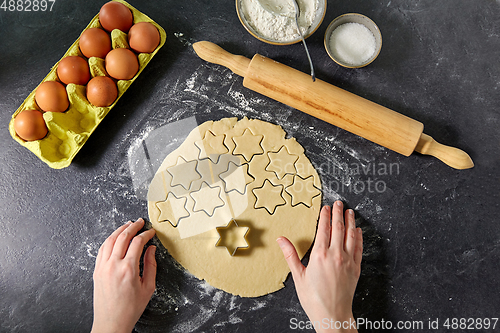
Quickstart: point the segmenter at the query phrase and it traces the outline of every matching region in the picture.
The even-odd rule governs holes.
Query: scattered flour
[[[191,40],[185,37],[184,33],[180,32],[175,32],[174,35],[184,46],[191,46],[192,44]]]

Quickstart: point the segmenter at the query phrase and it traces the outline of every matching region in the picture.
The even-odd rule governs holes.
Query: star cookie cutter
[[[238,249],[248,249],[250,246],[246,238],[249,231],[249,227],[239,227],[235,219],[233,217],[225,227],[216,227],[217,233],[219,234],[219,238],[215,245],[217,247],[225,247],[232,258]]]

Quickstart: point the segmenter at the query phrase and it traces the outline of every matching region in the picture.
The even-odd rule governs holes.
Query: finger
[[[150,229],[145,231],[138,235],[133,238],[127,251],[125,255],[125,258],[135,261],[138,267],[140,259],[144,247],[149,240],[154,237],[155,233],[155,229]]]
[[[129,221],[115,230],[105,241],[101,246],[98,253],[96,261],[96,268],[101,261],[107,261],[109,258],[112,252],[117,238],[123,231],[129,227],[132,223],[133,222]]]
[[[133,223],[121,233],[118,236],[116,240],[115,245],[112,252],[112,256],[114,256],[119,259],[124,258],[129,246],[132,239],[143,226],[145,220],[139,219]]]
[[[330,219],[331,213],[330,215],[331,210],[331,206],[324,206],[321,210],[320,215],[316,237],[315,243],[312,251],[323,250],[327,250],[330,245],[331,232]]]
[[[142,280],[144,288],[150,293],[150,298],[153,293],[155,289],[156,281],[156,277],[157,265],[155,257],[156,246],[149,246],[146,251],[144,258],[144,262],[143,275]]]
[[[360,264],[362,260],[363,246],[363,241],[362,230],[361,228],[357,228],[356,231],[356,247],[354,255],[354,260],[356,264]]]
[[[352,209],[349,209],[345,211],[345,244],[344,248],[345,250],[351,258],[354,258],[357,237],[356,236],[356,231],[354,213]]]
[[[294,281],[298,282],[301,278],[305,267],[301,262],[294,246],[286,237],[278,237],[277,241],[281,249],[289,267],[293,277]]]
[[[98,270],[102,261],[102,246],[101,246],[96,257],[96,260],[94,268],[94,275]]]
[[[330,249],[338,251],[343,251],[344,247],[344,235],[345,231],[343,215],[343,205],[341,201],[336,201],[332,208],[332,217],[331,236]]]

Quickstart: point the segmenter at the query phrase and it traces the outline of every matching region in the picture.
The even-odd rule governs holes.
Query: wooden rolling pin
[[[199,57],[209,62],[227,67],[236,74],[244,77],[243,86],[311,115],[406,156],[410,155],[414,151],[424,154],[434,156],[453,168],[460,169],[472,168],[474,165],[469,155],[462,150],[437,143],[433,138],[423,133],[423,124],[415,120],[320,80],[312,81],[310,76],[273,60],[257,54],[251,60],[243,56],[234,55],[224,50],[215,44],[205,41],[193,43],[193,48]]]

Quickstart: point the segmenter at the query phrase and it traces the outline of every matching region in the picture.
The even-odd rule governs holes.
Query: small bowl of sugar
[[[382,45],[382,37],[378,26],[370,19],[363,15],[355,13],[350,13],[339,16],[332,21],[326,30],[324,40],[325,47],[328,54],[336,63],[344,67],[351,68],[358,68],[366,66],[375,60],[380,52]]]

